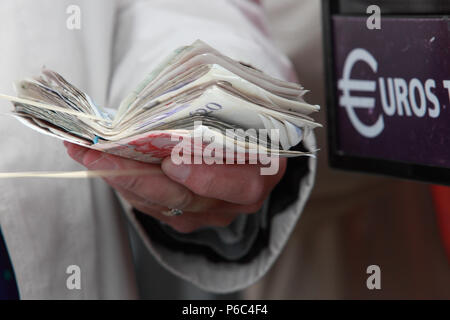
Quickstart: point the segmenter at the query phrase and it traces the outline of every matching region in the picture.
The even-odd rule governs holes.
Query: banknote
[[[261,71],[227,57],[202,41],[198,40],[192,44],[177,49],[158,66],[131,92],[122,101],[116,111],[98,106],[88,95],[77,88],[55,71],[44,69],[38,77],[23,80],[16,83],[17,97],[0,96],[12,100],[14,105],[14,116],[25,125],[42,133],[94,149],[145,162],[159,162],[170,154],[181,140],[189,141],[199,136],[224,145],[226,151],[247,155],[256,150],[287,157],[313,154],[313,152],[301,152],[290,150],[303,140],[313,130],[321,125],[314,120],[313,115],[320,110],[320,106],[308,104],[304,98],[306,91],[301,85],[273,78]],[[275,136],[262,137],[260,132],[276,132]],[[191,150],[195,153],[196,148],[204,148],[208,145],[203,143]]]

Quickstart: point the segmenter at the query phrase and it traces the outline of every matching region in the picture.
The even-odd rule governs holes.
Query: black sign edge
[[[333,0],[322,0],[322,21],[325,80],[327,115],[328,163],[331,168],[354,172],[360,172],[370,174],[375,174],[415,181],[445,185],[450,185],[450,168],[430,166],[418,164],[414,164],[397,161],[346,155],[338,153],[338,134],[337,121],[332,121],[337,117],[336,110],[337,107],[335,94],[336,90],[336,80],[334,74],[335,68],[333,50],[333,37],[332,18],[333,14],[339,14],[339,1]],[[436,15],[435,13],[420,12],[421,15]],[[441,17],[445,17],[444,13]]]

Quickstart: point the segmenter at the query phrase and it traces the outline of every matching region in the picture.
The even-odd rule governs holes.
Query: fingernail
[[[181,182],[185,182],[189,176],[191,171],[191,169],[190,165],[187,165],[183,164],[177,165],[170,161],[171,160],[167,160],[162,163],[162,170],[170,177],[177,181]]]

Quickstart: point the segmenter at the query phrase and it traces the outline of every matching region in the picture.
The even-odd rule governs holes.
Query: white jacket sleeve
[[[117,24],[113,52],[113,70],[109,104],[117,106],[122,98],[128,93],[160,62],[176,48],[200,39],[232,58],[255,67],[277,78],[289,80],[295,79],[290,62],[271,42],[266,31],[263,11],[256,1],[244,0],[199,0],[189,1],[179,0],[133,1],[124,1],[117,16]],[[238,290],[250,285],[264,275],[280,253],[297,221],[313,186],[316,162],[314,158],[297,158],[288,162],[288,171],[285,177],[272,193],[269,200],[261,211],[252,216],[240,218],[228,228],[213,228],[188,235],[180,235],[155,221],[148,221],[123,202],[129,217],[149,250],[160,263],[175,274],[206,290],[214,292],[228,292]],[[315,149],[314,135],[310,135],[300,147],[309,150]]]

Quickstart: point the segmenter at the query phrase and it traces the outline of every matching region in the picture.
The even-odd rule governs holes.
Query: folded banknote
[[[228,151],[247,154],[254,150],[262,150],[282,156],[312,155],[311,153],[289,150],[304,139],[312,129],[321,126],[310,116],[320,108],[305,102],[302,96],[307,92],[299,84],[283,81],[269,76],[260,71],[225,56],[202,41],[198,40],[192,44],[177,49],[139,84],[120,104],[117,109],[100,107],[85,93],[79,90],[54,71],[44,69],[39,77],[16,82],[17,98],[13,99],[15,116],[24,124],[42,133],[48,134],[73,143],[140,161],[156,163],[170,155],[174,147],[184,138],[191,139],[200,136],[207,139],[201,141],[200,148],[205,148],[208,143],[221,143]],[[262,137],[261,132],[268,132],[267,137]]]

